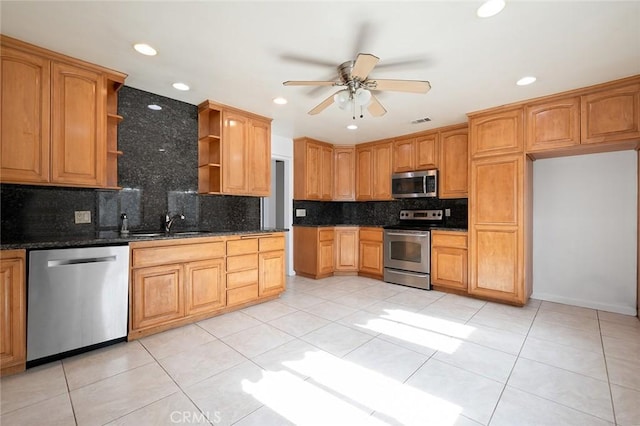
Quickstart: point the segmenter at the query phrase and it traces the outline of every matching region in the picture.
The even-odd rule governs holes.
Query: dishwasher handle
[[[114,255],[112,256],[97,257],[83,258],[65,259],[55,260],[49,260],[47,266],[52,267],[69,265],[84,264],[94,263],[115,262],[117,257]]]

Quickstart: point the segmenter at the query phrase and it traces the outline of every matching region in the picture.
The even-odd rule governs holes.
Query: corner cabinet
[[[334,201],[355,201],[355,196],[356,164],[355,159],[355,147],[351,146],[334,146],[334,173],[335,171],[333,198]]]
[[[329,201],[333,199],[334,176],[334,149],[332,145],[324,142],[304,137],[295,139],[293,148],[294,156],[294,200],[322,200]]]
[[[0,139],[1,157],[1,180],[6,183],[33,184],[103,188],[117,188],[117,156],[121,154],[117,149],[117,125],[122,118],[117,115],[117,92],[124,82],[126,75],[46,50],[2,35],[0,39],[2,50],[2,101]]]
[[[205,101],[198,106],[198,192],[202,194],[215,194],[257,196],[269,196],[271,189],[271,120],[263,117],[209,101]]]
[[[26,360],[26,267],[25,250],[2,250],[0,254],[0,277],[1,281],[0,288],[0,376],[19,372],[25,370]]]
[[[335,274],[356,274],[358,270],[359,256],[359,246],[358,242],[359,231],[358,227],[348,227],[336,226],[334,235],[335,245]]]

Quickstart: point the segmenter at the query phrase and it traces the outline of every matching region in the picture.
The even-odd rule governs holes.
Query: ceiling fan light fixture
[[[341,109],[346,109],[349,104],[351,99],[350,98],[349,91],[345,89],[338,92],[334,95],[334,101],[338,106]]]
[[[360,88],[358,88],[355,93],[354,98],[355,101],[358,106],[367,106],[371,100],[372,95],[370,91],[366,89]]]
[[[482,18],[486,18],[494,16],[501,12],[505,6],[505,0],[486,0],[477,10],[477,16]]]

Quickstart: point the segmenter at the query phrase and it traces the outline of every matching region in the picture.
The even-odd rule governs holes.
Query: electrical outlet
[[[445,217],[450,217],[451,215],[451,210],[449,209],[445,209]]]
[[[91,212],[89,211],[75,211],[75,224],[87,224],[91,223]]]
[[[306,209],[296,209],[296,217],[305,217],[306,215]]]

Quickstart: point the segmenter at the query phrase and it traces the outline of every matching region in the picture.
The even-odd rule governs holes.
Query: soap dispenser
[[[129,233],[128,224],[128,220],[126,212],[121,215],[122,222],[120,232],[121,235],[128,235]]]

